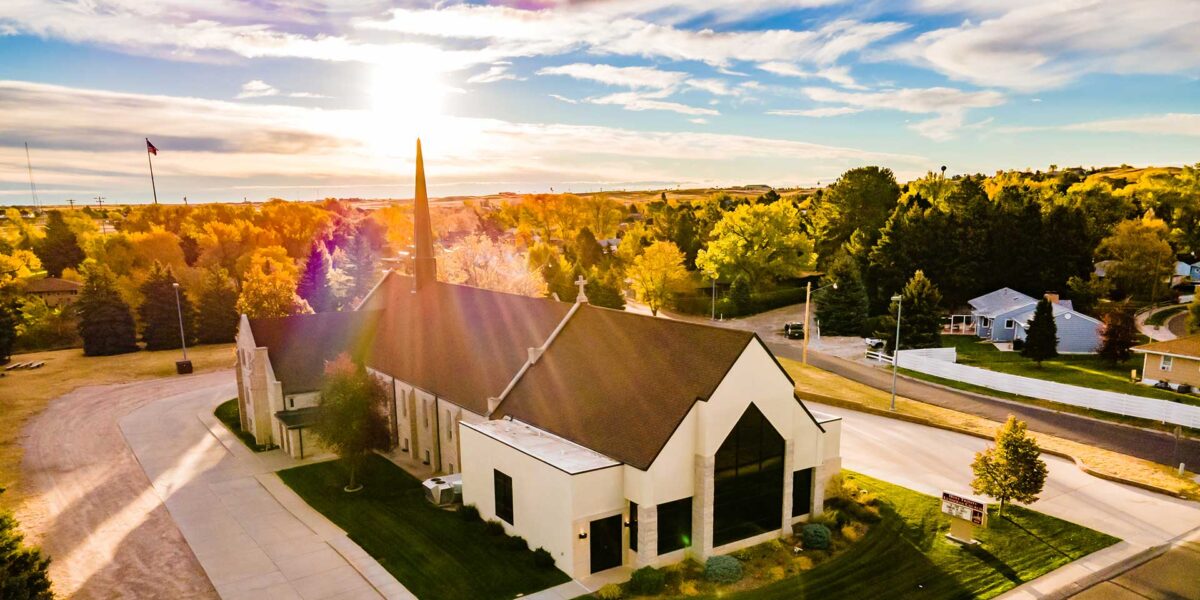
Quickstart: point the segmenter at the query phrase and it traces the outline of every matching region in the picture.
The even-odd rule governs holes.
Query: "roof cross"
[[[587,303],[588,299],[585,292],[585,287],[588,281],[580,274],[574,283],[579,289],[576,301],[578,303]]]

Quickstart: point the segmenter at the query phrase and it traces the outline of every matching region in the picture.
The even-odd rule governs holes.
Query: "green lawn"
[[[1163,326],[1169,318],[1184,311],[1187,308],[1186,305],[1178,305],[1162,309],[1148,317],[1145,321],[1147,325],[1156,326]]]
[[[1114,365],[1096,355],[1062,355],[1052,360],[1044,361],[1040,368],[1031,360],[1021,356],[1019,352],[1002,352],[989,343],[983,343],[973,336],[956,336],[942,336],[943,346],[956,348],[958,363],[1010,374],[1096,389],[1105,390],[1196,405],[1200,405],[1200,396],[1179,393],[1130,382],[1131,369],[1142,369],[1142,360],[1139,354],[1126,363]]]
[[[249,448],[256,452],[261,452],[271,449],[268,447],[258,445],[253,435],[241,429],[238,402],[237,397],[223,403],[214,410],[214,415]]]
[[[482,522],[466,522],[455,513],[436,508],[426,501],[419,481],[382,457],[372,455],[360,475],[366,489],[353,495],[342,492],[347,476],[341,461],[326,462],[280,471],[279,476],[310,505],[347,532],[349,536],[420,599],[508,599],[566,582],[569,578],[558,569],[535,567],[532,551],[504,548],[505,536],[487,536]]]
[[[1020,507],[1008,506],[1002,519],[991,510],[988,529],[979,532],[980,545],[966,549],[944,538],[949,519],[940,513],[940,500],[860,474],[846,473],[847,478],[854,478],[861,486],[879,494],[883,500],[882,521],[872,526],[867,536],[840,556],[802,575],[751,591],[721,596],[740,600],[854,598],[908,598],[949,599],[990,598],[1119,541],[1113,537]]]

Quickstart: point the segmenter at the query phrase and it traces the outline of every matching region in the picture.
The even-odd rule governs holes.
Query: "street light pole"
[[[807,366],[808,362],[807,358],[810,332],[810,311],[812,288],[810,280],[806,285],[806,296],[803,336],[804,334],[802,349],[802,363]],[[836,282],[829,285],[820,287],[816,291],[830,287],[837,290],[837,284]]]
[[[179,292],[179,283],[176,282],[172,284],[174,289],[177,303],[177,312],[179,323],[183,361],[187,361],[187,354],[185,330],[182,318],[181,304]]]
[[[711,313],[710,320],[715,321],[715,306],[716,292],[717,274],[714,272],[712,275],[713,281],[712,286],[712,290]]]
[[[891,296],[891,300],[897,302],[896,330],[892,357],[893,369],[890,410],[895,412],[896,402],[896,393],[898,360],[898,356],[900,341],[900,323],[902,315],[902,296],[898,294]]]

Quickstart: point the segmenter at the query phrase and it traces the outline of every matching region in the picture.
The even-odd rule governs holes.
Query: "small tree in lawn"
[[[383,411],[384,402],[389,398],[386,388],[361,365],[353,362],[348,355],[343,354],[327,364],[315,431],[325,446],[338,455],[348,467],[350,479],[344,491],[354,492],[363,488],[357,480],[357,472],[371,451],[388,449],[389,433]]]
[[[1004,505],[1010,501],[1029,503],[1036,501],[1043,488],[1047,474],[1047,467],[1040,457],[1041,450],[1034,439],[1028,435],[1025,423],[1010,415],[1005,423],[996,433],[994,446],[976,454],[972,467],[975,477],[971,484],[973,491],[997,499],[1000,503],[999,515],[1003,516]]]
[[[1021,351],[1021,355],[1034,360],[1040,368],[1043,361],[1057,356],[1057,328],[1054,320],[1052,303],[1046,298],[1042,298],[1037,304],[1033,317],[1029,323],[1024,346]]]
[[[1131,357],[1131,349],[1136,343],[1135,318],[1127,306],[1122,306],[1105,314],[1103,318],[1104,325],[1101,331],[1101,343],[1097,351],[1100,356],[1112,363],[1123,363]]]

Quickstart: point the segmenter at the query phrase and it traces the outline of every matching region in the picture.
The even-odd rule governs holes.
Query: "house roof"
[[[1074,310],[1070,305],[1065,305],[1062,303],[1051,303],[1052,315],[1056,318],[1063,315],[1069,315],[1087,320],[1098,326],[1103,324],[1098,319]],[[1026,328],[1028,322],[1032,319],[1036,309],[1036,305],[1011,317],[1021,328]]]
[[[572,475],[620,465],[620,463],[592,450],[522,422],[508,419],[499,419],[477,423],[461,422],[462,426],[476,431],[522,452],[562,471]]]
[[[286,429],[293,429],[310,427],[316,424],[319,418],[320,407],[314,406],[282,411],[278,411],[274,414],[284,425]]]
[[[380,315],[379,311],[355,311],[351,312],[331,312],[272,318],[248,319],[256,347],[266,347],[276,378],[281,382],[284,395],[320,390],[326,361],[332,360],[345,351],[356,357],[362,357],[367,349],[366,345]]]
[[[82,284],[72,281],[51,277],[46,277],[27,281],[25,287],[26,293],[48,293],[78,291],[82,288]]]
[[[1135,352],[1178,356],[1200,360],[1200,333],[1188,336],[1165,341],[1154,342],[1132,348]]]
[[[994,317],[1038,301],[1034,298],[1010,288],[1005,287],[984,295],[972,299],[967,302],[978,315],[986,317]]]
[[[643,470],[648,468],[697,400],[708,400],[745,348],[757,338],[753,333],[638,315],[584,304],[571,318],[537,361],[521,376],[493,414],[493,418],[512,417]]]
[[[387,275],[375,293],[382,295],[383,312],[367,362],[372,368],[409,383],[479,414],[487,414],[487,399],[501,393],[525,363],[529,348],[542,345],[570,309],[570,304],[459,285],[437,282],[413,293],[413,278],[392,273]]]

